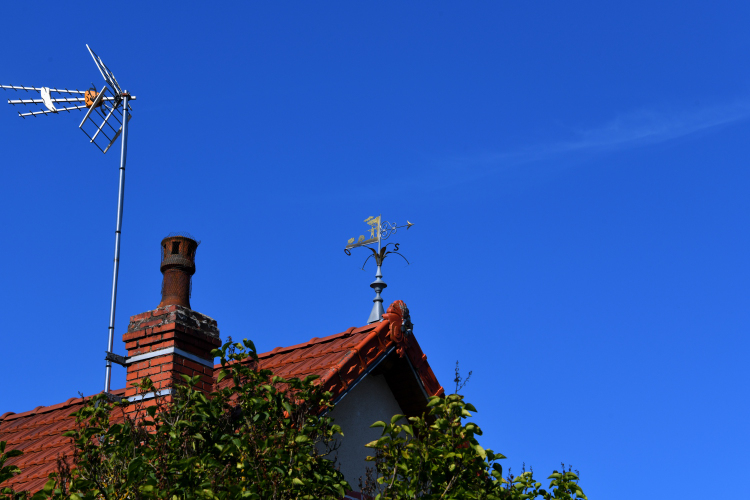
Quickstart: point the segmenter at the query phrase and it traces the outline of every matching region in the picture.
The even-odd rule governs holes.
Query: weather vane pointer
[[[380,321],[384,313],[383,302],[381,295],[382,290],[388,287],[382,279],[382,264],[387,255],[394,254],[401,256],[409,265],[408,261],[399,251],[399,243],[381,244],[399,229],[404,228],[408,229],[415,224],[408,221],[405,225],[400,225],[386,221],[382,221],[382,215],[375,217],[371,216],[363,221],[370,226],[368,239],[362,234],[356,239],[350,237],[344,250],[347,255],[351,255],[351,249],[359,247],[365,247],[373,253],[368,256],[362,266],[363,270],[370,258],[374,257],[377,267],[375,281],[369,286],[375,290],[376,295],[373,300],[374,304],[368,320],[368,324]],[[377,243],[377,250],[367,245]],[[394,245],[393,250],[387,250],[389,245]]]

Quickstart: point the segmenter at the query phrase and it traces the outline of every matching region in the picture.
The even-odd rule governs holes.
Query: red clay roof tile
[[[24,454],[9,460],[7,465],[17,465],[23,470],[20,474],[3,483],[3,486],[11,486],[18,490],[37,491],[43,487],[49,474],[57,469],[57,457],[72,455],[71,439],[61,436],[64,431],[74,428],[76,418],[69,416],[83,405],[82,398],[71,398],[65,402],[51,406],[40,406],[31,411],[15,414],[5,413],[0,421],[0,440],[9,442],[9,449],[20,449]],[[124,390],[113,392],[118,395],[124,394]]]

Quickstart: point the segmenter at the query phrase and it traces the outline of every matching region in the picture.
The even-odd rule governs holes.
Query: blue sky
[[[564,461],[579,469],[589,498],[625,499],[637,494],[663,498],[706,498],[694,478],[743,478],[748,468],[748,302],[750,77],[747,3],[559,2],[477,2],[161,3],[135,1],[124,6],[41,2],[5,4],[0,22],[1,84],[87,88],[102,81],[84,46],[89,43],[137,98],[131,122],[115,351],[121,353],[129,316],[155,308],[159,301],[158,241],[172,231],[188,231],[200,239],[192,307],[217,319],[223,336],[252,338],[263,351],[364,325],[371,308],[373,268],[359,271],[365,251],[347,257],[342,250],[347,239],[361,233],[370,214],[417,225],[395,238],[411,265],[393,258],[384,265],[385,301],[405,300],[411,311],[416,334],[442,385],[450,388],[455,360],[474,373],[465,391],[484,430],[483,445],[506,454],[514,472],[525,462],[544,474]],[[20,412],[102,390],[117,189],[117,154],[101,155],[77,128],[81,115],[20,120],[11,106],[0,105],[0,277],[3,354],[0,369],[0,412]],[[124,386],[124,370],[115,368],[114,387]]]

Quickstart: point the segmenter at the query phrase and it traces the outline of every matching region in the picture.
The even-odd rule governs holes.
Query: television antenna
[[[359,247],[367,248],[372,252],[363,263],[362,271],[370,258],[374,258],[376,263],[376,280],[369,285],[376,293],[372,310],[368,319],[368,324],[380,321],[385,311],[381,292],[388,286],[382,279],[382,264],[388,254],[395,254],[400,256],[409,264],[408,260],[399,252],[399,243],[389,243],[381,244],[400,228],[408,229],[415,224],[408,221],[405,225],[400,225],[386,221],[382,221],[382,215],[375,217],[371,216],[364,220],[370,227],[369,232],[371,237],[367,238],[361,234],[358,239],[350,238],[344,250],[347,255],[351,255],[351,249]],[[367,245],[377,243],[377,250]],[[387,250],[387,247],[392,244],[395,246],[392,250]]]
[[[119,176],[119,187],[115,241],[114,263],[106,361],[105,392],[110,394],[112,360],[118,357],[112,353],[113,346],[117,288],[118,278],[124,194],[125,168],[126,163],[128,123],[132,116],[130,102],[137,99],[121,88],[112,72],[87,44],[86,46],[105,82],[104,86],[97,92],[95,85],[85,91],[43,87],[30,87],[6,85],[0,85],[1,89],[27,92],[34,91],[39,92],[41,98],[8,100],[10,105],[37,106],[36,110],[18,114],[22,118],[44,116],[66,112],[87,110],[79,128],[104,155],[121,135],[122,135]]]

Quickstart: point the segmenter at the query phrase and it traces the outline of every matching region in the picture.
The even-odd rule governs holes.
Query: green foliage
[[[1,483],[11,478],[20,472],[20,470],[17,466],[5,465],[8,459],[22,455],[22,452],[18,450],[10,450],[6,452],[7,443],[4,441],[0,441],[0,483]]]
[[[477,410],[460,395],[454,394],[444,398],[432,397],[428,404],[429,412],[421,417],[406,418],[401,415],[394,416],[389,423],[378,421],[371,426],[383,428],[381,438],[366,445],[374,450],[374,456],[367,457],[376,467],[361,486],[366,495],[376,500],[409,499],[437,500],[482,499],[490,500],[501,499],[523,500],[540,498],[572,500],[578,498],[587,499],[577,483],[578,478],[573,472],[553,473],[548,490],[541,489],[541,483],[535,480],[531,471],[506,479],[502,477],[502,467],[497,461],[506,457],[481,446],[475,437],[482,434],[481,429],[472,422],[463,421]]]
[[[185,377],[185,384],[177,389],[170,401],[160,398],[150,406],[140,403],[136,418],[118,418],[120,403],[112,403],[102,395],[93,398],[75,414],[79,425],[67,434],[75,444],[76,454],[71,472],[58,471],[45,488],[44,498],[79,500],[108,499],[206,499],[341,499],[349,486],[327,455],[334,450],[335,436],[341,433],[330,417],[320,415],[331,406],[331,394],[321,390],[310,376],[304,380],[275,378],[270,371],[257,369],[257,354],[252,343],[245,340],[244,345],[228,343],[213,353],[221,358],[222,368],[217,378],[225,381],[224,387],[207,396],[195,387],[200,377]],[[155,389],[150,380],[145,380],[139,389],[145,393]]]
[[[304,380],[283,379],[266,370],[257,370],[258,360],[254,345],[245,339],[244,345],[228,342],[213,354],[220,357],[222,368],[217,377],[221,387],[208,396],[196,388],[200,377],[184,377],[185,384],[177,387],[169,398],[161,397],[137,404],[113,402],[102,395],[89,399],[76,414],[76,429],[65,433],[75,444],[71,467],[65,460],[58,460],[58,469],[39,493],[16,492],[8,488],[0,489],[0,500],[118,500],[341,499],[350,488],[331,459],[341,429],[326,415],[333,396],[320,388],[311,376]],[[473,500],[586,499],[573,470],[552,473],[546,490],[530,471],[505,478],[499,461],[505,457],[481,446],[476,438],[483,433],[476,424],[466,421],[476,409],[459,394],[429,399],[427,413],[419,417],[393,416],[389,422],[378,421],[371,426],[382,429],[381,437],[367,445],[375,454],[367,459],[374,464],[360,488],[368,499]],[[6,451],[6,442],[0,442],[0,484],[20,472],[18,467],[6,465],[7,460],[22,453],[18,451]],[[157,388],[146,378],[140,386],[141,393],[152,392]],[[463,387],[456,367],[456,391]]]
[[[12,450],[6,451],[7,442],[3,441],[0,441],[0,484],[18,474],[21,470],[17,466],[11,465],[6,465],[7,460],[14,457],[24,454],[19,450]],[[18,498],[23,494],[19,494],[9,487],[0,489],[0,499],[13,499]]]
[[[506,498],[518,499],[520,500],[542,498],[545,500],[557,499],[562,500],[587,499],[578,483],[579,478],[577,474],[571,471],[564,471],[564,464],[561,472],[555,471],[547,478],[551,480],[547,490],[541,488],[542,484],[534,479],[532,471],[525,471],[517,477],[511,477],[510,481],[506,481],[508,492]]]

